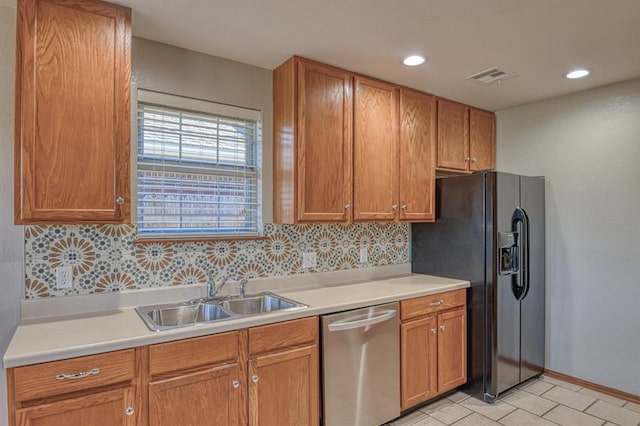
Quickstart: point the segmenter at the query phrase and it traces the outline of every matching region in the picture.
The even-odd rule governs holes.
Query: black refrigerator
[[[412,224],[412,272],[468,280],[471,284],[468,295],[468,376],[470,385],[481,390],[485,401],[492,402],[504,391],[542,373],[544,368],[545,346],[545,266],[544,262],[545,228],[544,178],[521,176],[499,172],[487,171],[470,175],[438,178],[436,182],[436,223]]]

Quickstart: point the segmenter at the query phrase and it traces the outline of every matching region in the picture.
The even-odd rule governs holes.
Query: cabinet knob
[[[253,375],[251,379],[253,383],[257,383],[259,379],[257,375]]]
[[[133,407],[127,407],[125,411],[125,414],[128,416],[132,416],[134,414],[134,410]]]
[[[406,210],[407,209],[407,205],[405,204],[404,203],[401,207],[402,210]]]
[[[445,325],[441,325],[440,328],[442,331],[445,331]]]
[[[240,386],[240,382],[238,380],[234,380],[232,383],[233,388],[238,388]]]
[[[344,208],[346,209],[350,209],[351,207],[351,205],[349,204],[345,204]]]
[[[477,157],[474,157],[472,160],[472,162],[475,162],[473,163],[477,162]]]
[[[467,162],[471,161],[470,160],[470,157],[465,157],[464,161]]]
[[[120,205],[124,204],[124,200],[125,201],[123,197],[117,197],[115,201],[116,203],[116,204]]]
[[[399,205],[395,204],[391,206],[393,207],[392,208],[394,211],[397,210],[398,206]]]
[[[431,331],[433,334],[436,334],[437,330],[436,328],[432,328]]]

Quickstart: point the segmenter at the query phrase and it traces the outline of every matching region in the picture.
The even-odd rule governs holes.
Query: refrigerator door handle
[[[521,264],[518,283],[516,276],[513,279],[514,294],[519,301],[524,299],[529,291],[530,279],[530,269],[529,224],[529,219],[525,210],[520,207],[517,207],[512,216],[512,224],[514,232],[518,230],[518,226],[520,226],[520,230],[519,234],[521,235],[520,244],[521,255],[520,253]]]

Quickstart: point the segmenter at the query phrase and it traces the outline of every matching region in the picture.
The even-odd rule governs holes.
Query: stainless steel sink
[[[237,316],[223,309],[219,304],[211,303],[193,303],[185,302],[183,303],[137,307],[136,310],[143,320],[151,330],[156,331],[219,321],[233,318]]]
[[[241,315],[245,316],[278,311],[303,309],[309,306],[276,295],[271,293],[263,293],[240,298],[233,298],[221,301],[221,306],[226,310]]]
[[[307,308],[307,305],[270,293],[261,293],[244,297],[205,298],[170,304],[142,306],[135,308],[138,314],[152,331],[157,331],[207,323],[278,311],[287,311]]]

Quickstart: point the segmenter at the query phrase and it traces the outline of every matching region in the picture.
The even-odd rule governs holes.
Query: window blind
[[[244,117],[232,117],[219,115],[211,112],[203,112],[146,102],[149,96],[139,96],[138,109],[138,145],[137,162],[138,228],[140,237],[228,236],[258,235],[259,227],[258,161],[257,155],[258,135],[258,121],[250,116],[257,111],[248,110]]]

